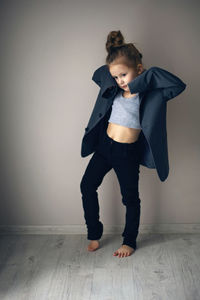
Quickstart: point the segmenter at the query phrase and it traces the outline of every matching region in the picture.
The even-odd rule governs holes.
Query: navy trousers
[[[99,218],[99,206],[97,189],[101,184],[105,175],[113,168],[117,176],[118,181],[120,185],[120,189],[122,197],[122,202],[126,207],[125,226],[122,235],[123,239],[123,243],[135,249],[137,248],[136,238],[137,238],[140,219],[140,201],[138,187],[140,167],[139,163],[138,146],[138,141],[131,143],[124,143],[118,142],[109,137],[105,128],[97,148],[90,160],[87,166],[81,181],[80,186],[82,197],[82,206],[83,204],[85,222],[87,226],[87,240],[96,240],[100,239],[103,233],[103,225]]]

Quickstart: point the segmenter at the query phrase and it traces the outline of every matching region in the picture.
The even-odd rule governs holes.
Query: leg
[[[92,240],[97,240],[101,238],[103,231],[103,224],[99,220],[99,208],[98,195],[97,190],[102,182],[105,175],[110,171],[112,167],[104,156],[102,156],[99,152],[95,152],[89,162],[81,181],[80,186],[81,191],[82,195],[82,201],[84,212],[84,216],[86,223],[88,231],[87,239]]]
[[[126,222],[124,230],[122,234],[123,238],[123,244],[127,245],[135,249],[137,248],[136,241],[136,237],[137,239],[140,217],[140,203],[141,201],[139,197],[138,185],[139,179],[139,172],[140,172],[139,168],[138,157],[136,152],[136,148],[133,148],[125,157],[121,158],[115,159],[115,163],[113,163],[113,167],[118,179],[122,196],[122,202],[126,207]]]

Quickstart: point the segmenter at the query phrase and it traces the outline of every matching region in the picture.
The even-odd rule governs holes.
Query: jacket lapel
[[[141,106],[141,103],[145,95],[145,93],[144,92],[140,92],[139,95],[139,102]]]

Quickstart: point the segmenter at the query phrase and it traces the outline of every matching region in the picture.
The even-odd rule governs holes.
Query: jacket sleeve
[[[147,70],[145,68],[145,71],[130,82],[128,84],[129,89],[131,93],[131,94],[139,92],[145,92],[149,90],[156,89],[162,89],[164,99],[167,101],[175,97],[181,93],[186,88],[186,84],[179,78],[173,74],[159,67],[152,67]]]

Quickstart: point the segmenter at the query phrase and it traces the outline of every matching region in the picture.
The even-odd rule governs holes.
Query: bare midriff
[[[132,143],[138,140],[139,135],[141,131],[141,129],[134,128],[130,128],[117,124],[109,122],[107,129],[107,133],[109,137],[116,141],[123,143]]]

